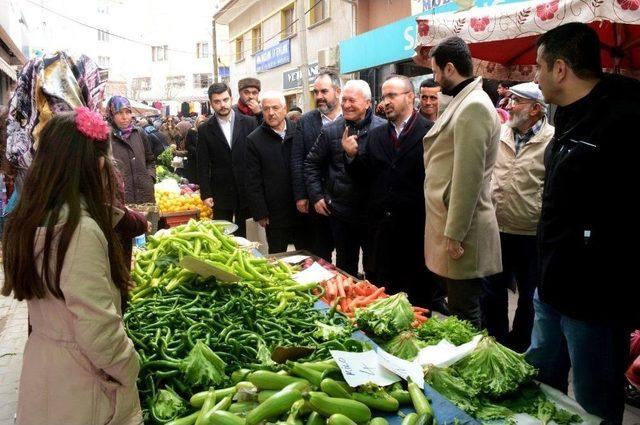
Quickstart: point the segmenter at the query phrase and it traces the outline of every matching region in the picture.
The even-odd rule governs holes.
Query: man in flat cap
[[[537,83],[530,82],[512,86],[506,93],[508,101],[505,108],[510,114],[509,120],[502,126],[498,153],[493,172],[491,188],[500,234],[503,272],[486,278],[482,298],[483,325],[498,341],[519,352],[524,352],[530,344],[534,317],[533,298],[537,283],[537,255],[536,232],[541,210],[543,185],[545,173],[544,152],[554,134],[554,127],[550,125],[546,117],[547,107]],[[519,297],[512,330],[509,333],[508,304],[507,290],[515,279]]]
[[[262,107],[258,99],[261,88],[261,81],[255,78],[249,77],[239,80],[238,85],[239,99],[236,105],[233,106],[234,111],[243,115],[255,117],[259,126],[263,121]]]

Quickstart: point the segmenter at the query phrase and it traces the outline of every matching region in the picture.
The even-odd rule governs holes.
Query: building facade
[[[0,45],[0,105],[7,106],[9,102],[11,93],[17,78],[17,67],[25,64],[26,58],[24,51],[28,49],[28,45],[26,35],[26,21],[23,15],[20,1],[16,0],[0,0]]]
[[[229,26],[229,46],[232,57],[230,65],[230,82],[235,97],[237,97],[237,82],[244,77],[255,77],[260,79],[263,90],[279,90],[284,92],[289,107],[302,105],[302,82],[300,72],[302,61],[297,8],[300,2],[289,0],[230,0],[215,16],[216,21]],[[306,38],[307,62],[309,66],[309,78],[313,79],[320,68],[338,68],[338,54],[337,47],[339,42],[355,35],[355,3],[343,0],[304,0],[306,27]]]

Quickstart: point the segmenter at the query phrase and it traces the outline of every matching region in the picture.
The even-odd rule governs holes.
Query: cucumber
[[[377,418],[373,418],[370,422],[369,425],[389,425],[388,421],[385,418],[381,417],[375,417]]]
[[[402,421],[401,425],[415,425],[417,422],[418,418],[418,414],[414,412],[412,412],[405,416],[403,420]]]
[[[322,372],[311,369],[304,366],[299,363],[293,362],[291,365],[290,372],[294,375],[307,380],[314,386],[319,387],[322,380]]]
[[[368,406],[360,402],[354,400],[341,398],[330,397],[324,393],[320,392],[311,392],[309,395],[309,402],[314,410],[326,417],[329,417],[334,414],[338,413],[342,414],[357,423],[365,423],[369,421],[371,417],[371,412]]]
[[[190,402],[191,406],[199,408],[202,407],[206,398],[210,391],[203,391],[195,394],[191,397]],[[230,388],[220,389],[214,391],[216,395],[216,399],[219,400],[229,395],[233,395],[236,391],[235,387],[228,387]]]
[[[308,416],[306,423],[306,425],[325,425],[326,423],[326,419],[321,415],[314,411]]]
[[[252,410],[258,406],[258,403],[249,401],[245,401],[247,402],[241,402],[233,403],[228,409],[229,412],[235,414],[241,414],[246,413]]]
[[[246,420],[246,425],[255,425],[262,421],[276,418],[289,411],[295,402],[302,399],[302,394],[300,391],[293,389],[286,389],[278,392],[270,397],[247,415]]]
[[[327,394],[332,397],[350,399],[351,395],[336,381],[330,378],[326,378],[321,381],[320,386],[321,390]]]
[[[340,414],[337,413],[330,416],[327,422],[328,425],[358,425],[354,421],[347,417],[347,416]]]
[[[429,402],[424,394],[423,390],[418,387],[414,382],[409,382],[408,386],[408,390],[415,409],[418,414],[422,414],[426,413],[433,416],[433,411]]]
[[[244,425],[245,421],[241,418],[237,416],[232,413],[222,410],[213,410],[205,414],[205,420],[204,425]]]
[[[182,418],[177,419],[167,423],[166,425],[194,425],[200,412],[199,411],[192,414]],[[324,424],[320,424],[318,425],[322,425]]]
[[[398,411],[399,407],[399,403],[397,400],[386,393],[387,392],[382,390],[372,394],[355,392],[351,395],[352,399],[359,401],[363,403],[372,409],[379,410],[385,412],[394,412]]]
[[[399,403],[400,404],[407,404],[411,403],[411,397],[408,391],[399,389],[401,390],[396,389],[396,390],[389,391],[389,395],[396,399]]]
[[[248,380],[256,386],[260,390],[280,390],[292,383],[299,382],[308,382],[306,380],[288,375],[260,370],[262,371],[255,371],[248,376]]]

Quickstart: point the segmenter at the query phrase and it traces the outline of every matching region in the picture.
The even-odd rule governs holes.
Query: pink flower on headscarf
[[[536,13],[539,18],[543,21],[550,20],[554,17],[556,12],[558,11],[559,5],[559,0],[553,0],[546,3],[540,4],[536,6]]]
[[[100,114],[92,111],[88,108],[83,106],[75,109],[76,115],[75,121],[77,129],[86,136],[94,140],[103,142],[108,139],[109,131],[109,125],[104,120]]]

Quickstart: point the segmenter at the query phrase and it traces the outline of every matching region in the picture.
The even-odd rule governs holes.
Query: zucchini
[[[245,381],[247,376],[251,373],[251,370],[247,369],[238,369],[231,374],[231,383],[236,384],[241,381]]]
[[[313,386],[319,387],[322,380],[322,372],[317,371],[306,367],[299,363],[293,362],[290,369],[291,373],[310,382]]]
[[[399,402],[383,390],[379,390],[375,394],[355,392],[351,395],[352,399],[362,402],[370,408],[373,409],[385,412],[396,412],[399,408]]]
[[[345,390],[343,386],[336,381],[330,378],[326,378],[321,381],[320,386],[321,390],[327,394],[332,397],[350,399],[351,395]]]
[[[166,423],[166,425],[194,425],[200,413],[198,410],[198,412],[192,413],[192,414],[185,417],[174,420],[170,422]]]
[[[255,425],[265,420],[277,418],[290,410],[295,402],[302,399],[302,394],[300,391],[293,389],[284,389],[275,394],[270,397],[263,403],[249,413],[246,418],[246,425]]]
[[[429,413],[424,413],[419,415],[415,425],[433,425],[434,421],[434,417],[433,414]]]
[[[309,395],[309,402],[314,410],[326,417],[329,417],[334,414],[338,413],[342,414],[357,423],[365,423],[369,421],[371,417],[371,412],[368,406],[360,402],[354,400],[341,398],[330,397],[324,393],[320,392],[311,392]]]
[[[327,422],[328,425],[357,425],[356,423],[346,416],[342,414],[337,413],[330,416]]]
[[[203,391],[197,393],[192,396],[190,400],[190,404],[194,407],[198,408],[202,407],[206,398],[210,391]],[[216,395],[216,399],[219,400],[229,395],[233,395],[236,391],[235,387],[228,387],[230,388],[220,389],[214,391]]]
[[[411,397],[416,413],[421,414],[427,413],[433,416],[433,411],[430,404],[425,395],[422,389],[421,389],[413,382],[409,382],[408,386],[408,390]]]
[[[260,404],[267,400],[267,399],[278,392],[278,390],[263,390],[258,393],[258,403],[260,403]]]
[[[318,413],[314,411],[308,416],[306,423],[306,425],[325,425],[326,421],[324,417]]]
[[[388,391],[389,395],[396,399],[399,403],[400,404],[408,404],[412,402],[411,397],[408,391],[400,389],[394,389],[396,390]]]
[[[389,425],[389,423],[385,418],[381,417],[375,417],[377,418],[373,418],[370,422],[369,425]]]
[[[241,418],[227,411],[221,410],[213,410],[205,414],[205,420],[204,425],[244,425],[245,421]]]
[[[246,413],[252,410],[258,406],[258,403],[250,401],[246,401],[244,402],[238,402],[231,404],[231,405],[228,409],[229,412],[235,414],[240,414]]]
[[[203,420],[204,414],[213,408],[216,404],[216,395],[215,391],[211,390],[208,394],[204,402],[202,407],[196,420],[195,425],[203,425]]]
[[[290,384],[297,382],[308,382],[306,380],[288,375],[260,370],[249,374],[248,380],[256,386],[260,390],[280,390]]]
[[[407,414],[402,421],[401,425],[415,425],[417,422],[418,418],[418,414],[414,412]]]
[[[310,407],[304,399],[300,399],[293,404],[290,410],[290,412],[287,418],[286,423],[292,425],[303,425],[303,421],[302,421],[301,417],[309,413]]]
[[[330,361],[311,362],[307,363],[303,363],[304,366],[311,369],[324,373],[327,370],[338,368],[337,363],[333,360],[328,360]]]

